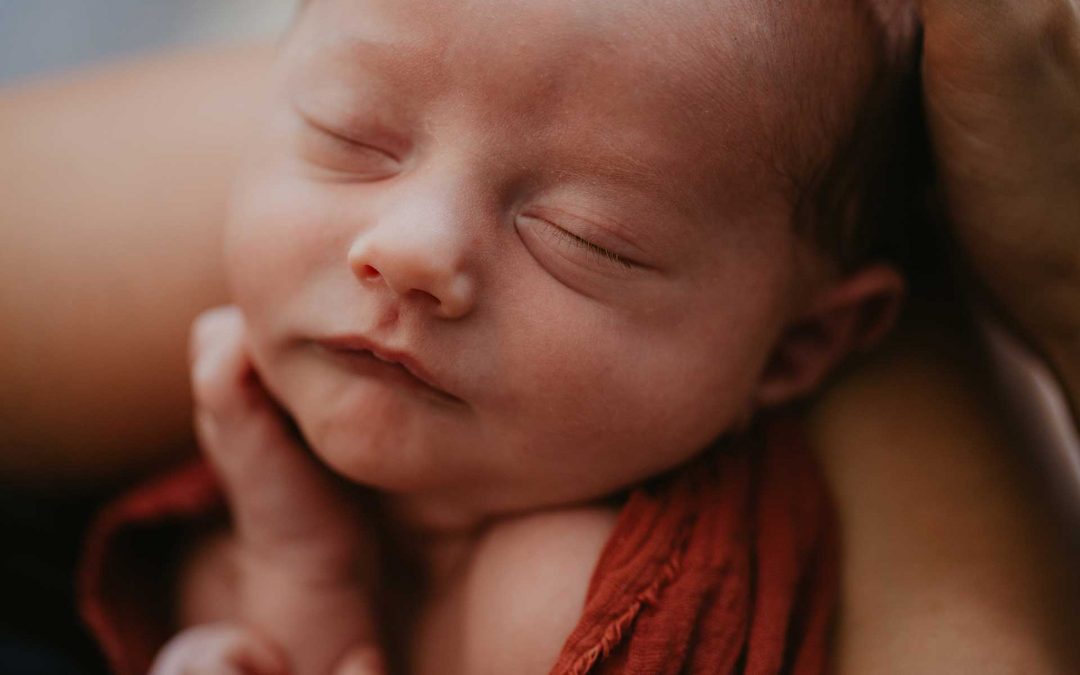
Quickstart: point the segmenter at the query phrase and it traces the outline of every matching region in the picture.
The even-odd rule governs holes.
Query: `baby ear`
[[[905,284],[899,273],[891,266],[878,264],[863,268],[839,281],[816,296],[810,308],[795,319],[782,335],[768,362],[759,382],[756,398],[758,407],[776,406],[805,395],[815,390],[832,370],[851,353],[866,350],[879,341],[892,327],[896,320],[905,292]]]

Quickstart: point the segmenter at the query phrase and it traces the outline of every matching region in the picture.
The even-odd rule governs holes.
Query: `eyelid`
[[[606,265],[618,267],[623,270],[630,271],[645,266],[619,253],[612,251],[570,231],[544,218],[532,215],[523,215],[518,218],[540,224],[543,229],[543,236],[548,238],[555,237],[561,243],[569,244],[579,250],[583,251],[591,257]]]
[[[604,239],[615,239],[620,250],[630,249],[626,253],[617,251],[619,257],[633,262],[638,267],[651,267],[641,261],[649,258],[648,252],[620,233],[626,230],[625,226],[602,214],[592,211],[584,217],[574,212],[547,206],[530,209],[529,215],[552,223],[563,222],[573,223],[574,229],[584,231],[580,238],[590,243],[597,237]],[[608,248],[599,244],[598,248]]]
[[[346,144],[377,152],[396,162],[401,162],[403,156],[407,149],[403,143],[391,134],[377,129],[372,129],[365,132],[364,136],[372,137],[376,144],[360,139],[361,134],[345,130],[348,125],[333,125],[320,120],[320,116],[312,114],[306,110],[304,106],[298,102],[294,102],[293,107],[302,122],[313,130]]]
[[[378,153],[395,162],[401,162],[400,158],[393,153],[378,146],[357,139],[344,133],[332,129],[327,126],[307,117],[303,117],[303,121],[312,129],[318,133],[324,134],[334,140],[350,146]]]

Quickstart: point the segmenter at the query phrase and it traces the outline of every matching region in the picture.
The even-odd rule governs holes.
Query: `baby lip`
[[[452,400],[461,401],[457,397],[447,391],[437,378],[433,376],[423,364],[409,353],[383,347],[360,335],[343,335],[320,339],[315,342],[331,352],[356,354],[363,352],[367,352],[376,359],[387,364],[400,366],[418,381],[438,393]]]

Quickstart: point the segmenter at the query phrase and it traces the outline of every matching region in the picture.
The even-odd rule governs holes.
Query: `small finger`
[[[195,402],[195,423],[203,449],[218,469],[227,489],[235,480],[257,485],[266,477],[265,472],[274,470],[274,455],[292,456],[302,452],[295,434],[288,424],[284,413],[264,388],[251,360],[246,342],[246,328],[243,317],[235,307],[224,307],[208,311],[198,318],[192,329],[192,379]]]
[[[279,648],[268,640],[256,633],[249,631],[244,631],[242,641],[235,643],[228,656],[228,662],[240,668],[241,672],[262,675],[289,675],[290,671],[287,660]]]
[[[333,675],[385,675],[387,671],[385,662],[381,650],[372,644],[351,649],[342,659],[333,671]]]
[[[245,343],[246,326],[242,315],[236,306],[225,306],[206,311],[198,317],[192,326],[189,349],[193,395],[197,406],[214,411],[226,411],[247,401],[237,394],[246,393],[247,381],[253,374]]]
[[[244,319],[235,307],[210,310],[198,319],[192,330],[192,377],[196,404],[195,425],[201,448],[210,461],[228,499],[233,520],[244,542],[261,550],[284,543],[308,540],[333,528],[344,531],[349,513],[342,509],[340,490],[327,471],[311,454],[281,408],[264,388],[250,356]]]
[[[238,481],[256,485],[262,477],[250,473],[263,467],[266,454],[280,450],[277,446],[291,442],[280,413],[263,389],[249,357],[246,343],[244,319],[237,308],[229,306],[206,311],[193,323],[191,341],[191,372],[193,393],[195,401],[195,425],[202,449],[215,466],[227,492],[232,492]],[[285,452],[293,452],[293,448],[285,448]]]
[[[255,632],[233,624],[208,624],[187,629],[170,640],[156,657],[149,671],[150,675],[200,675],[204,673],[219,675],[289,675],[290,669],[286,658],[277,647]]]

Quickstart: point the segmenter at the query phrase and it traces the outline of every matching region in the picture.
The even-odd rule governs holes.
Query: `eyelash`
[[[320,128],[316,128],[316,133],[321,134],[326,142],[333,145],[334,151],[354,159],[362,159],[396,163],[400,161],[392,154],[378,147],[362,142],[350,139],[335,132]]]
[[[638,265],[614,252],[593,243],[543,219],[537,219],[543,222],[545,230],[555,237],[561,243],[584,251],[593,259],[603,264],[617,266],[630,271]],[[340,151],[354,154],[367,153],[375,153],[383,158],[396,162],[397,158],[389,152],[352,139],[306,117],[302,116],[309,128],[328,142],[333,143]]]
[[[337,132],[321,127],[316,127],[317,132],[322,133],[330,141],[334,143],[340,148],[348,152],[359,153],[373,153],[383,157],[392,161],[400,161],[393,154],[370,144],[355,140]]]
[[[333,170],[340,170],[349,174],[370,173],[374,172],[373,178],[389,177],[390,169],[401,161],[392,153],[379,147],[354,139],[323,124],[300,112],[300,117],[306,129],[308,143],[316,163],[324,165]],[[367,171],[357,171],[360,167],[355,163],[362,163]]]
[[[630,270],[635,267],[634,263],[611,251],[573,234],[554,224],[544,221],[547,230],[560,241],[587,252],[593,258],[605,264],[614,264]]]

